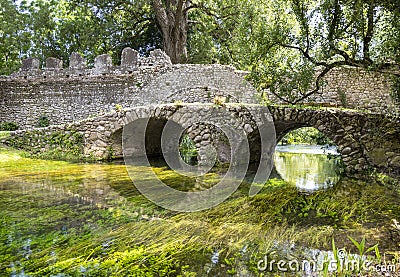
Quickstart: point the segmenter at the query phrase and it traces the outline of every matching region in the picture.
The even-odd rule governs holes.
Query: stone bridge
[[[17,131],[5,142],[15,147],[36,151],[71,148],[74,153],[101,159],[122,156],[122,131],[124,126],[138,120],[149,119],[147,131],[146,150],[148,155],[159,155],[161,151],[160,138],[163,127],[168,120],[183,128],[194,141],[199,151],[199,161],[208,161],[207,150],[211,144],[215,147],[217,156],[220,161],[229,161],[231,152],[225,136],[213,127],[206,124],[196,124],[188,127],[191,118],[209,118],[214,115],[216,120],[218,113],[228,114],[233,121],[236,128],[243,129],[249,141],[251,160],[258,161],[265,150],[261,149],[260,137],[257,127],[272,121],[276,132],[275,145],[285,134],[294,129],[307,126],[316,128],[336,143],[349,172],[360,172],[374,167],[391,174],[400,175],[400,123],[398,118],[368,111],[369,106],[365,106],[366,112],[329,108],[318,109],[278,106],[274,105],[262,106],[257,91],[243,78],[244,72],[236,71],[233,67],[217,65],[172,65],[168,57],[159,50],[152,52],[148,58],[141,58],[133,49],[125,49],[122,55],[122,62],[120,66],[113,66],[109,55],[102,55],[96,58],[94,69],[87,68],[84,59],[77,54],[73,54],[68,68],[62,68],[59,61],[49,58],[43,71],[39,69],[39,61],[34,59],[24,61],[22,69],[11,76],[0,78],[0,121],[14,121],[25,129]],[[47,116],[52,126],[45,128],[34,128],[38,119],[43,115]],[[260,120],[251,115],[266,108],[271,116]]]
[[[237,125],[235,129],[243,129],[246,134],[250,147],[251,161],[259,160],[261,152],[261,143],[258,127],[271,121],[258,122],[253,115],[259,110],[267,109],[271,115],[265,119],[273,119],[273,125],[276,132],[276,141],[273,142],[273,146],[287,133],[292,130],[303,127],[315,127],[336,143],[349,173],[355,173],[375,168],[393,175],[400,175],[400,119],[381,115],[330,108],[320,109],[298,108],[279,106],[265,106],[250,104],[227,104],[220,106],[213,104],[172,104],[141,106],[106,114],[95,118],[91,118],[69,124],[31,130],[23,130],[15,132],[13,137],[7,143],[20,148],[26,145],[32,146],[40,151],[45,151],[51,148],[60,147],[60,142],[56,138],[63,134],[68,135],[64,139],[74,141],[82,145],[81,151],[82,155],[105,159],[110,156],[117,157],[122,155],[122,133],[124,126],[139,120],[149,119],[146,132],[146,151],[148,156],[161,155],[161,136],[164,126],[168,120],[174,122],[184,130],[194,141],[199,151],[199,160],[207,159],[207,153],[202,154],[201,149],[206,149],[210,145],[215,146],[219,161],[230,161],[230,144],[211,126],[199,124],[188,127],[188,123],[194,117],[209,119],[208,114],[218,118],[219,114],[227,114],[234,118]],[[77,139],[73,136],[78,133],[83,135]]]

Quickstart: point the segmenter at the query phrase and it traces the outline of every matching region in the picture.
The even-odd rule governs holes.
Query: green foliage
[[[215,96],[217,97],[214,97],[213,102],[217,107],[224,107],[226,103],[226,97],[219,96]]]
[[[343,269],[342,268],[342,263],[343,257],[340,257],[339,254],[340,249],[339,249],[336,247],[334,239],[332,237],[332,248],[334,259],[336,263],[337,267],[337,273],[340,274],[341,274]]]
[[[17,124],[14,122],[0,122],[0,131],[14,131],[18,129],[19,128],[18,124]]]
[[[37,127],[41,128],[46,127],[48,127],[50,124],[50,122],[47,116],[45,115],[41,115],[43,116],[40,116],[37,123]]]
[[[311,96],[323,85],[323,76],[336,66],[347,65],[362,67],[371,69],[390,68],[390,65],[399,64],[399,51],[393,47],[400,39],[398,20],[399,9],[391,7],[382,3],[360,0],[354,3],[339,1],[313,1],[269,1],[265,4],[270,9],[262,8],[263,4],[252,4],[258,8],[252,19],[253,23],[247,23],[247,33],[240,33],[245,39],[242,46],[248,53],[243,65],[252,70],[250,78],[261,91],[268,89],[282,101],[295,104]],[[315,79],[315,73],[320,79]],[[391,59],[391,63],[386,62]]]
[[[11,147],[26,151],[28,156],[42,159],[65,160],[77,161],[87,159],[83,157],[83,135],[75,130],[57,131],[53,132],[50,134],[45,134],[38,130],[29,131],[24,134],[7,138],[7,144]]]
[[[8,131],[0,131],[0,140],[4,139],[10,136],[10,132]]]
[[[115,109],[117,112],[121,112],[123,109],[122,105],[118,104],[115,105]]]
[[[107,158],[105,158],[109,161],[111,161],[115,159],[115,151],[112,146],[108,146],[106,149],[106,151],[107,155],[106,153]]]
[[[379,250],[377,250],[378,248],[378,244],[375,245],[367,249],[366,248],[365,244],[366,242],[365,238],[362,238],[361,242],[359,243],[354,239],[350,236],[348,236],[349,240],[356,246],[359,252],[360,260],[364,254],[365,255],[370,252],[373,251],[377,254],[377,257],[380,257]]]
[[[350,2],[324,0],[320,1],[310,1],[306,0],[286,1],[271,0],[265,1],[208,0],[204,1],[191,1],[192,6],[188,8],[188,61],[194,63],[217,63],[231,64],[240,69],[252,71],[249,78],[262,93],[267,88],[283,101],[290,103],[300,102],[310,96],[309,92],[324,84],[322,79],[315,81],[315,74],[342,65],[351,65],[377,70],[389,68],[400,61],[399,43],[400,39],[399,16],[400,12],[398,6],[393,1],[382,1],[378,2],[362,0]],[[62,59],[67,67],[69,55],[73,52],[79,52],[87,58],[90,65],[98,54],[110,53],[115,63],[119,63],[121,50],[127,46],[137,49],[142,54],[163,45],[160,24],[157,20],[152,1],[147,0],[135,1],[59,1],[49,0],[21,1],[1,0],[0,17],[4,23],[0,30],[0,74],[8,74],[17,69],[20,64],[20,59],[29,56],[35,56],[43,60],[50,56]]]
[[[153,15],[150,1],[119,2],[77,1],[59,1],[49,0],[21,1],[1,0],[0,17],[4,23],[0,28],[0,74],[9,74],[17,70],[20,65],[20,59],[30,56],[39,58],[43,61],[48,57],[55,57],[64,61],[64,65],[67,66],[72,52],[83,53],[91,65],[98,54],[110,53],[115,63],[120,63],[120,55],[123,48],[129,46],[144,53],[161,46],[161,38]]]
[[[196,160],[198,155],[197,149],[194,142],[188,135],[184,135],[181,140],[179,147],[180,155],[185,162],[189,163],[189,164],[194,162],[195,158]]]
[[[322,133],[315,128],[311,127],[304,127],[292,131],[287,134],[282,138],[280,142],[283,144],[302,144],[323,145],[334,145],[334,142],[327,137]]]
[[[400,106],[400,76],[394,75],[393,75],[391,79],[392,81],[391,92],[391,96],[395,103]]]

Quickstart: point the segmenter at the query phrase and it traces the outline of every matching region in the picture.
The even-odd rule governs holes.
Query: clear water
[[[340,177],[338,165],[338,154],[335,147],[330,147],[311,145],[286,145],[282,146],[278,145],[276,148],[274,159],[276,170],[281,177],[288,182],[296,186],[300,190],[306,192],[311,192],[331,187],[339,181]]]
[[[288,222],[297,226],[296,232],[304,232],[311,226],[318,230],[329,230],[340,224],[363,226],[357,233],[379,239],[382,249],[400,250],[400,246],[393,242],[393,235],[382,234],[392,223],[392,219],[400,220],[399,194],[376,183],[365,183],[357,180],[343,179],[336,173],[336,162],[318,147],[298,146],[278,146],[275,157],[276,170],[290,185],[279,183],[266,187],[254,200],[247,198],[247,188],[240,188],[237,195],[209,211],[191,214],[179,214],[165,210],[151,203],[136,190],[122,162],[91,164],[79,164],[57,161],[34,160],[22,157],[17,153],[0,148],[0,276],[32,276],[31,272],[38,272],[34,276],[98,276],[87,273],[96,269],[97,264],[119,251],[125,251],[124,244],[129,245],[126,251],[143,245],[164,256],[164,243],[177,242],[178,254],[181,241],[189,241],[186,248],[198,247],[201,255],[194,259],[188,254],[182,254],[182,260],[201,276],[229,276],[226,272],[231,268],[224,255],[238,256],[236,263],[245,276],[250,276],[246,264],[254,250],[244,251],[240,250],[260,245],[272,245],[279,238],[286,239],[283,235],[257,237],[261,231],[281,224],[279,220],[285,217]],[[178,175],[156,161],[152,167],[160,179],[172,187],[182,190],[191,190],[198,179]],[[202,179],[203,189],[211,186],[217,182],[220,176],[218,172],[206,174]],[[297,190],[316,193],[299,195]],[[51,270],[51,274],[41,272],[43,268]],[[76,273],[63,275],[67,269]],[[347,230],[341,240],[347,241]],[[226,250],[237,246],[237,252]],[[334,149],[328,149],[330,155],[334,155]],[[161,263],[169,260],[163,256]],[[288,231],[283,226],[282,234]],[[147,260],[142,257],[136,261]],[[115,262],[107,264],[110,268]]]

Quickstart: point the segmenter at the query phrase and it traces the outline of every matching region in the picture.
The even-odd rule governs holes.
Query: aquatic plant
[[[247,196],[249,184],[243,183],[237,192],[220,205],[209,210],[192,213],[178,213],[162,209],[146,199],[136,190],[129,177],[123,164],[80,164],[57,161],[36,160],[25,158],[17,151],[0,148],[0,231],[0,270],[6,274],[23,272],[27,275],[40,276],[63,274],[74,276],[147,276],[159,275],[205,276],[208,269],[210,275],[260,275],[256,263],[266,255],[270,258],[279,259],[294,255],[301,257],[305,248],[332,250],[332,236],[336,244],[351,247],[347,235],[362,243],[362,238],[374,244],[379,243],[381,252],[385,253],[393,239],[386,235],[392,218],[399,218],[398,193],[385,185],[372,181],[368,183],[346,178],[331,188],[311,194],[301,194],[295,187],[282,180],[270,179],[259,194],[251,198]],[[173,172],[164,166],[152,167],[159,178],[170,186],[181,190],[190,189],[192,179]],[[203,179],[217,181],[218,173],[210,173]],[[211,258],[218,249],[218,262],[213,266]]]

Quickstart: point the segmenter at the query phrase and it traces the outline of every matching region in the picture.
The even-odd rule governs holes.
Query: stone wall
[[[400,106],[396,105],[391,95],[391,88],[392,82],[389,74],[367,71],[363,69],[352,67],[339,67],[331,70],[323,79],[323,85],[319,93],[308,98],[304,103],[314,103],[318,104],[322,103],[325,105],[371,111],[378,113],[383,113],[400,114]],[[267,92],[270,100],[274,102],[283,103],[269,92]]]
[[[239,102],[254,103],[256,92],[233,67],[218,65],[172,65],[168,56],[160,50],[155,50],[146,58],[139,57],[136,51],[128,48],[123,50],[121,66],[113,66],[109,55],[100,55],[95,59],[94,68],[87,68],[85,59],[75,53],[71,55],[69,68],[62,68],[62,62],[53,58],[47,58],[45,68],[39,70],[39,61],[35,59],[24,60],[21,70],[7,77],[0,77],[0,122],[15,122],[22,128],[36,127],[40,118],[45,115],[52,124],[62,124],[100,115],[121,106],[125,108],[158,103],[172,103],[176,101],[189,102],[211,102],[215,96],[225,96],[228,102]]]
[[[39,69],[40,61],[34,58],[23,61],[21,69],[10,76],[0,76],[0,122],[15,122],[22,128],[37,127],[41,117],[46,116],[51,124],[62,124],[100,115],[121,106],[125,108],[151,104],[173,103],[179,101],[190,103],[198,102],[210,104],[216,96],[225,97],[227,102],[257,103],[257,93],[251,85],[244,80],[244,72],[236,71],[233,67],[220,65],[172,65],[168,56],[160,50],[153,50],[148,57],[140,57],[135,50],[127,48],[122,51],[121,65],[113,66],[110,55],[100,55],[95,60],[93,68],[88,68],[85,59],[75,52],[71,56],[69,66],[64,68],[61,60],[48,58],[43,69]],[[330,106],[351,108],[381,113],[400,114],[400,109],[394,103],[390,95],[391,81],[388,75],[355,68],[344,67],[333,69],[325,78],[325,83],[320,93],[309,98],[307,102],[320,103]],[[269,98],[276,103],[280,102],[270,94]]]

